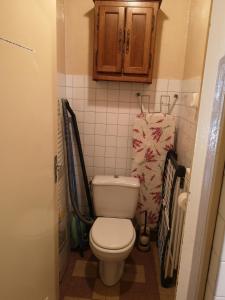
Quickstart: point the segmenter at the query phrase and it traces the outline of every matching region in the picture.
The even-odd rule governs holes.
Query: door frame
[[[184,235],[182,247],[180,266],[177,289],[176,300],[200,300],[204,298],[205,284],[207,277],[209,262],[217,211],[224,164],[225,159],[224,142],[221,135],[225,133],[225,118],[221,108],[223,107],[224,97],[220,103],[215,95],[219,61],[225,54],[225,33],[221,29],[225,24],[223,12],[225,11],[225,3],[219,0],[213,0],[212,12],[208,43],[203,81],[201,95],[201,104],[199,114],[198,124],[194,154],[190,187],[190,192],[184,230]],[[211,221],[211,229],[207,224]],[[209,251],[204,251],[206,246]]]

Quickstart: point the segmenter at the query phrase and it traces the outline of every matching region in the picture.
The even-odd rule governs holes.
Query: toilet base
[[[121,278],[123,273],[124,267],[124,261],[114,262],[103,261],[99,261],[99,271],[100,277],[103,283],[107,286],[112,286],[116,284]]]

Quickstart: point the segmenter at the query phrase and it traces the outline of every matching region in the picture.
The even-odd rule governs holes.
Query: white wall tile
[[[167,79],[157,79],[155,89],[157,91],[168,91],[168,84],[169,80]]]
[[[114,101],[118,101],[119,99],[119,90],[117,89],[109,89],[107,95],[107,99],[109,102]]]
[[[89,100],[95,100],[96,98],[96,96],[95,91],[97,91],[93,88],[85,88],[84,91],[84,99]]]
[[[66,90],[66,95],[67,99],[72,99],[73,95],[73,88],[71,87],[67,87]]]
[[[105,164],[104,157],[100,157],[96,156],[94,159],[94,167],[97,167],[102,168],[100,167],[104,168]]]
[[[119,114],[118,120],[118,124],[121,125],[129,125],[129,114]]]
[[[117,139],[116,135],[112,136],[106,135],[106,146],[109,147],[116,147],[117,143]]]
[[[115,147],[106,147],[105,150],[105,154],[104,152],[105,157],[116,157],[116,152],[117,148]]]
[[[127,137],[128,135],[128,126],[120,125],[118,125],[117,135],[123,137]]]
[[[88,175],[90,181],[90,177],[94,176],[94,168],[93,167],[85,166],[86,167],[86,171]]]
[[[106,131],[106,124],[100,124],[96,123],[95,128],[95,134],[100,135],[104,135],[105,137]]]
[[[123,137],[125,136],[118,136],[117,139],[117,147],[127,147],[128,143],[128,137],[127,136]]]
[[[119,101],[122,102],[130,102],[131,96],[131,90],[120,90],[119,93]]]
[[[94,167],[93,170],[93,176],[96,175],[104,175],[105,174],[105,170],[104,167]]]
[[[89,145],[84,145],[83,149],[84,155],[90,156],[94,156],[94,146],[92,145],[93,146]]]
[[[126,169],[126,158],[116,158],[116,168],[119,169]]]
[[[108,84],[108,88],[109,90],[113,90],[114,89],[119,90],[119,82],[117,82],[109,81]]]
[[[84,111],[84,101],[82,100],[73,100],[72,102],[73,110],[78,111]]]
[[[118,114],[114,113],[107,113],[107,122],[106,120],[107,124],[114,124],[114,125],[118,123]]]
[[[96,105],[95,103],[96,107],[96,112],[105,112],[107,111],[107,107],[106,102],[107,104],[106,100],[104,101],[96,100]],[[102,91],[101,89],[100,91]]]
[[[148,86],[149,89],[150,85],[149,84],[137,83],[132,83],[132,89],[133,91],[137,91],[137,90],[141,92],[143,91],[145,86]]]
[[[90,156],[92,157],[88,156],[83,157],[85,158],[85,162],[86,166],[92,167],[94,163],[94,160],[92,156]]]
[[[105,147],[99,146],[95,146],[94,149],[94,156],[98,156],[103,157],[105,156]]]
[[[78,122],[84,122],[84,112],[82,111],[76,111],[75,113],[77,121]]]
[[[106,135],[112,135],[116,136],[117,134],[117,125],[115,125],[107,124],[106,131]]]
[[[84,122],[89,123],[95,123],[95,113],[93,112],[85,112],[84,117]]]
[[[107,97],[107,90],[105,89],[97,89],[96,92],[96,99],[100,101],[102,100],[106,101]]]
[[[115,175],[116,173],[115,172],[115,168],[105,168],[105,175]]]
[[[138,103],[131,103],[130,108],[130,113],[134,115],[135,115],[139,113],[140,113],[140,104]]]
[[[94,88],[96,87],[96,81],[92,80],[92,77],[91,77],[87,75],[85,76],[84,77],[84,85],[85,87]]]
[[[89,135],[85,134],[84,137],[84,144],[87,145],[94,145],[95,143],[95,139],[94,135]]]
[[[107,112],[112,113],[118,113],[118,109],[119,105],[118,102],[114,101],[108,101],[107,110]]]
[[[119,158],[126,158],[128,157],[127,153],[128,153],[127,149],[128,151],[127,147],[117,147],[116,157]]]
[[[86,112],[95,112],[95,101],[93,100],[88,100],[84,99],[86,100],[79,100],[83,102],[83,110]],[[76,99],[75,101],[77,101]]]
[[[121,176],[126,176],[126,169],[118,168],[115,169],[115,174]]]
[[[106,124],[106,113],[96,112],[95,118],[96,122],[96,123],[105,124]]]
[[[66,77],[66,86],[68,87],[72,87],[73,85],[73,75],[67,74]]]
[[[97,81],[96,84],[96,89],[107,89],[108,83],[108,81]]]
[[[105,146],[105,136],[103,135],[96,135],[94,136],[95,138],[95,145],[100,146]]]
[[[110,168],[114,168],[115,166],[116,161],[115,157],[106,157],[105,160],[105,167]]]
[[[181,80],[169,80],[168,85],[168,91],[177,92],[181,91],[181,86],[182,88],[181,84]]]
[[[84,99],[85,97],[85,89],[80,87],[75,87],[77,88],[73,88],[73,99]]]
[[[73,87],[84,87],[85,85],[85,80],[84,75],[73,75]]]
[[[128,102],[119,102],[119,108],[118,109],[119,113],[129,113],[130,111],[130,103]]]
[[[95,130],[95,124],[85,123],[84,124],[84,134],[94,134]]]
[[[132,88],[132,83],[126,82],[120,82],[120,90],[131,90]]]

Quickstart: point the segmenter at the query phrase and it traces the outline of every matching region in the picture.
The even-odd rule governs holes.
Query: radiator
[[[179,264],[180,252],[184,222],[186,210],[187,197],[187,193],[189,185],[189,174],[184,166],[178,165],[176,158],[177,158],[175,151],[169,151],[166,159],[163,176],[162,201],[158,230],[158,238],[157,242],[158,246],[160,262],[161,284],[165,287],[169,287],[175,283]]]

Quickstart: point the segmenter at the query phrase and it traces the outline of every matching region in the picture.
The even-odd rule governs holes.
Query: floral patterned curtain
[[[174,147],[175,127],[175,121],[173,116],[161,113],[142,113],[136,116],[133,132],[133,151],[131,175],[135,177],[139,178],[141,184],[138,204],[137,215],[138,221],[141,225],[144,221],[144,211],[147,210],[148,214],[148,223],[153,230],[157,225],[161,201],[162,175],[166,155],[167,151]]]

